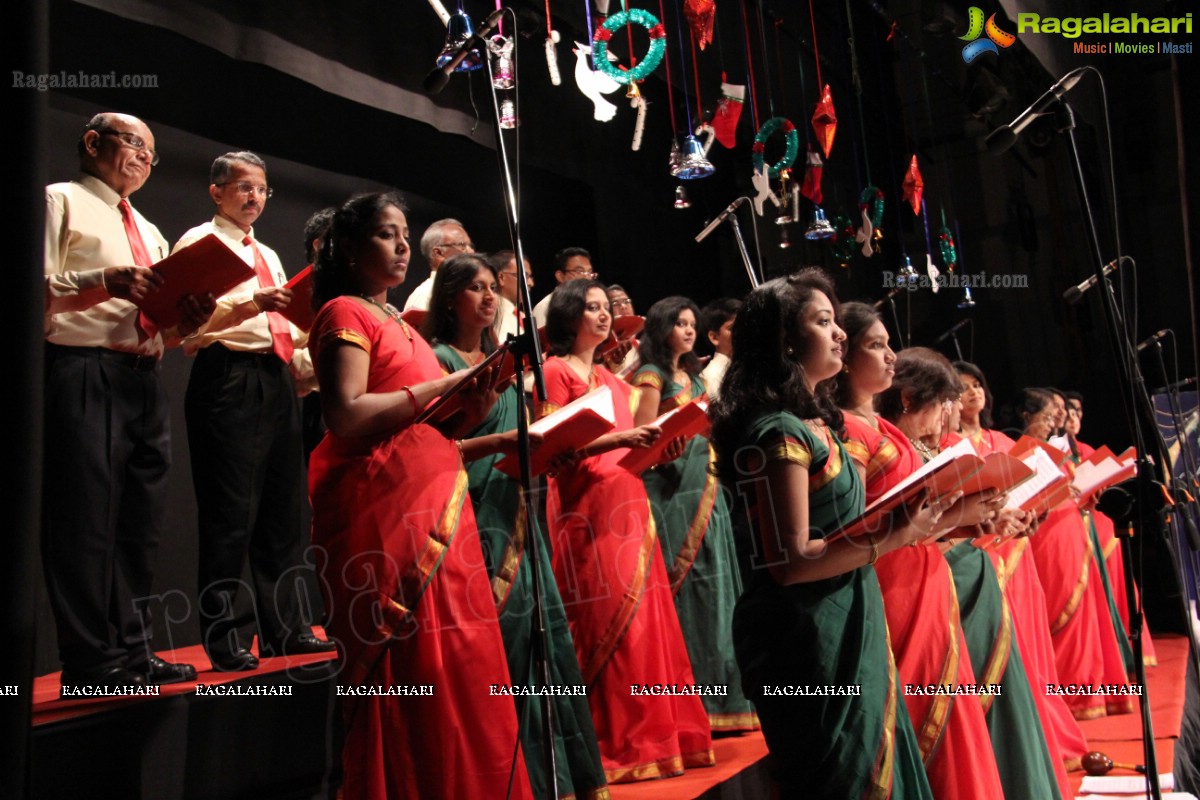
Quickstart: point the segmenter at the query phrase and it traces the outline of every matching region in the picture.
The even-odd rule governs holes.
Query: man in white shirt
[[[698,332],[702,340],[708,343],[714,351],[712,358],[702,371],[701,376],[705,381],[707,393],[710,400],[716,400],[719,396],[721,385],[732,358],[732,328],[742,304],[738,299],[725,297],[709,303],[701,312]]]
[[[412,309],[427,310],[437,270],[441,263],[452,256],[461,253],[474,253],[474,246],[463,226],[458,220],[446,218],[432,223],[421,237],[419,245],[422,255],[429,265],[431,271],[429,277],[415,288],[404,304],[404,311]]]
[[[217,209],[213,219],[186,232],[176,246],[177,250],[213,233],[257,273],[219,299],[213,317],[184,342],[185,352],[195,356],[185,402],[193,480],[199,514],[199,597],[202,642],[215,669],[226,671],[254,670],[259,663],[249,648],[256,627],[261,655],[279,655],[333,651],[334,643],[317,639],[302,618],[295,586],[301,567],[302,449],[297,384],[308,385],[313,373],[305,334],[281,314],[293,298],[276,252],[254,238],[253,226],[271,195],[265,165],[257,155],[243,151],[218,156],[210,171],[209,194]],[[251,602],[237,603],[243,568],[248,556],[253,585]]]
[[[598,276],[593,270],[590,254],[586,249],[578,247],[568,247],[558,252],[554,257],[556,285],[560,285],[574,279],[594,279]],[[536,325],[540,328],[545,326],[548,307],[554,291],[550,293],[535,305],[532,311]]]
[[[147,601],[152,595],[156,548],[165,521],[170,457],[170,408],[160,378],[159,361],[165,346],[203,322],[213,310],[213,297],[186,295],[180,304],[181,320],[177,330],[162,330],[134,304],[162,287],[163,279],[148,267],[167,255],[167,244],[160,232],[127,202],[145,183],[158,159],[153,135],[143,121],[125,114],[103,113],[89,120],[78,142],[81,177],[46,187],[45,310],[46,339],[43,564],[57,631],[64,693],[78,686],[122,686],[195,680],[192,665],[165,663],[150,648],[152,625]]]
[[[519,332],[517,311],[519,290],[516,254],[511,250],[502,250],[489,256],[489,262],[497,271],[500,296],[497,311],[498,326],[497,330],[499,342],[504,342],[510,334],[515,335]],[[532,292],[535,282],[529,260],[524,259],[524,270],[528,287]]]

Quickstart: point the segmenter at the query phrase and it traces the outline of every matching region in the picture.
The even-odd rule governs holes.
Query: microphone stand
[[[1130,633],[1136,678],[1143,690],[1139,698],[1147,785],[1152,800],[1162,800],[1157,764],[1142,648],[1142,610],[1136,599],[1132,572],[1134,566],[1130,535],[1136,527],[1140,544],[1148,534],[1165,534],[1165,519],[1161,493],[1155,491],[1163,486],[1154,480],[1165,467],[1162,457],[1152,461],[1147,450],[1147,439],[1157,433],[1157,426],[1143,379],[1138,368],[1131,341],[1120,317],[1112,290],[1112,284],[1104,273],[1105,262],[1086,184],[1075,128],[1074,112],[1068,102],[1061,100],[1060,131],[1066,131],[1071,154],[1071,161],[1098,283],[1104,289],[1098,293],[1102,300],[1109,343],[1116,362],[1117,387],[1135,443],[1137,468],[1135,483],[1136,503],[1125,526],[1117,520],[1118,535],[1126,563],[1126,590],[1130,611]]]
[[[1181,422],[1183,418],[1180,395],[1180,382],[1166,385],[1163,390],[1167,397],[1172,424],[1180,451],[1180,462],[1183,472],[1183,476],[1173,475],[1175,485],[1171,493],[1176,502],[1180,525],[1183,535],[1192,551],[1200,551],[1200,533],[1195,516],[1199,486],[1196,460],[1190,442],[1187,438]],[[1154,349],[1164,381],[1169,380],[1160,339],[1155,338]],[[1189,614],[1186,589],[1181,597],[1186,619]]]
[[[956,351],[958,361],[965,361],[956,331],[950,333],[950,335]]]
[[[537,533],[537,508],[532,485],[529,432],[524,397],[524,372],[526,364],[533,374],[536,396],[544,398],[546,394],[540,342],[533,322],[531,296],[524,268],[525,262],[515,185],[500,117],[500,104],[494,84],[492,62],[485,51],[489,82],[491,90],[498,152],[504,186],[504,204],[517,264],[518,314],[520,333],[512,341],[517,391],[520,399],[517,417],[517,448],[520,470],[520,486],[525,515],[524,535],[529,551],[520,568],[528,567],[531,571],[533,595],[532,614],[534,629],[530,638],[530,662],[543,687],[541,698],[543,707],[542,734],[545,755],[547,796],[558,798],[557,759],[553,696],[548,690],[553,684],[549,661],[548,636],[544,618],[543,576],[540,570],[540,539]],[[513,772],[517,763],[516,754],[527,715],[523,714],[519,720],[517,740],[514,744]],[[513,69],[517,73],[516,39],[514,35]],[[514,775],[511,771],[507,796],[511,795]],[[523,676],[511,676],[515,684]],[[535,698],[526,698],[528,703],[536,702]]]

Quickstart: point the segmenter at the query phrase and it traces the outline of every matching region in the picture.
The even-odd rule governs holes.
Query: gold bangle
[[[460,459],[465,466],[465,458],[462,439],[456,439],[455,442],[458,452]]]
[[[871,550],[869,559],[867,563],[868,567],[874,565],[878,559],[879,553],[878,545],[875,541],[869,534],[864,534],[871,546]]]

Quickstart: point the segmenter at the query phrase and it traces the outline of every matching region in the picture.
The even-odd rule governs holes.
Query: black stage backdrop
[[[758,225],[768,276],[816,263],[833,272],[843,299],[880,299],[884,272],[898,270],[905,251],[921,270],[927,246],[924,225],[897,196],[903,169],[914,152],[921,162],[931,234],[940,226],[942,208],[956,231],[964,273],[1017,276],[1028,288],[973,289],[977,307],[960,311],[961,290],[923,291],[899,297],[900,332],[926,346],[959,319],[974,321],[960,332],[964,353],[982,366],[1003,403],[1021,386],[1050,384],[1082,391],[1087,398],[1084,440],[1123,446],[1129,441],[1095,296],[1070,307],[1059,296],[1092,272],[1064,139],[1042,124],[1003,158],[988,155],[982,137],[1011,119],[1068,69],[1092,62],[1108,81],[1124,251],[1139,263],[1137,292],[1128,301],[1138,338],[1168,326],[1179,334],[1181,377],[1196,374],[1184,228],[1195,228],[1195,162],[1196,124],[1181,117],[1197,92],[1195,55],[1081,56],[1061,37],[1025,36],[1010,49],[965,66],[960,53],[968,3],[850,1],[817,3],[822,79],[832,86],[840,126],[824,180],[826,211],[856,218],[859,191],[873,183],[887,194],[882,254],[841,267],[827,245],[807,243],[793,226],[791,249],[780,249],[773,209]],[[253,149],[267,160],[276,194],[256,231],[293,272],[302,267],[301,228],[309,213],[359,190],[396,186],[409,197],[414,243],[429,221],[457,216],[482,251],[509,248],[486,82],[481,73],[454,77],[445,92],[430,99],[419,88],[445,35],[427,3],[320,2],[49,0],[50,74],[154,75],[155,89],[59,89],[49,92],[44,173],[49,181],[74,175],[74,141],[86,117],[101,109],[141,115],[155,131],[163,161],[134,202],[171,240],[212,214],[206,190],[208,163],[227,149]],[[749,288],[727,228],[698,245],[692,239],[710,217],[750,189],[750,145],[755,132],[749,95],[734,150],[713,147],[714,177],[688,184],[692,208],[673,210],[674,184],[666,165],[672,127],[663,68],[642,85],[651,105],[642,150],[630,151],[634,116],[621,92],[608,96],[620,109],[615,121],[600,124],[573,82],[572,41],[586,41],[582,3],[553,3],[563,86],[551,87],[543,58],[544,3],[514,2],[519,11],[520,183],[524,244],[538,278],[535,300],[553,286],[551,255],[564,246],[588,247],[603,281],[625,284],[640,311],[665,294],[687,293],[700,303]],[[176,351],[164,364],[175,412],[170,522],[160,553],[157,587],[176,623],[159,627],[159,646],[194,644],[196,522],[181,406],[189,363]],[[818,93],[807,3],[762,0],[769,88],[758,34],[759,4],[748,1],[760,123],[775,113],[804,128]],[[747,82],[739,3],[724,0],[719,6],[717,40],[700,58],[702,109],[712,112],[722,70],[732,84]],[[1090,76],[1074,92],[1102,234],[1111,238],[1098,83]],[[1054,13],[1183,14],[1182,4],[1056,3]],[[676,125],[688,125],[681,86],[693,87],[690,55],[684,82],[670,3],[666,4]],[[39,590],[37,673],[56,669],[53,624]],[[1008,30],[1032,2],[979,3]],[[418,256],[409,271],[409,288],[423,279],[427,269]],[[482,0],[469,0],[464,6],[477,21],[491,9]],[[33,208],[42,201],[35,186],[25,186],[19,201]],[[755,238],[744,210],[742,220],[753,253]],[[936,32],[947,13],[959,28]],[[1164,378],[1150,371],[1151,388]],[[36,353],[39,339],[22,343]]]

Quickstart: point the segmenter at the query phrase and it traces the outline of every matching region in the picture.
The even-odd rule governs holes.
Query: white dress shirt
[[[262,287],[256,274],[218,299],[216,309],[209,320],[183,341],[184,350],[189,356],[217,341],[233,352],[273,353],[274,346],[267,316],[256,309],[250,302],[255,291]],[[277,254],[254,237],[253,229],[247,234],[238,226],[223,217],[216,216],[212,220],[187,231],[176,244],[173,253],[213,233],[253,269],[255,265],[254,248],[242,242],[247,235],[254,240],[277,286],[283,287],[288,279]],[[298,380],[306,379],[314,373],[307,347],[307,334],[288,321],[295,350],[290,367],[293,376]]]
[[[135,262],[118,204],[122,198],[112,188],[94,176],[82,175],[73,182],[52,184],[46,188],[47,209],[45,235],[44,273],[46,290],[44,330],[47,342],[66,346],[99,347],[146,356],[160,356],[164,348],[162,334],[147,338],[137,325],[139,310],[131,301],[111,297],[103,283],[103,272],[105,268],[134,266]],[[151,259],[156,263],[168,254],[168,246],[158,229],[134,209],[133,217]]]
[[[436,273],[434,272],[413,290],[406,300],[403,309],[405,311],[412,309],[427,310],[431,299],[432,289]]]

